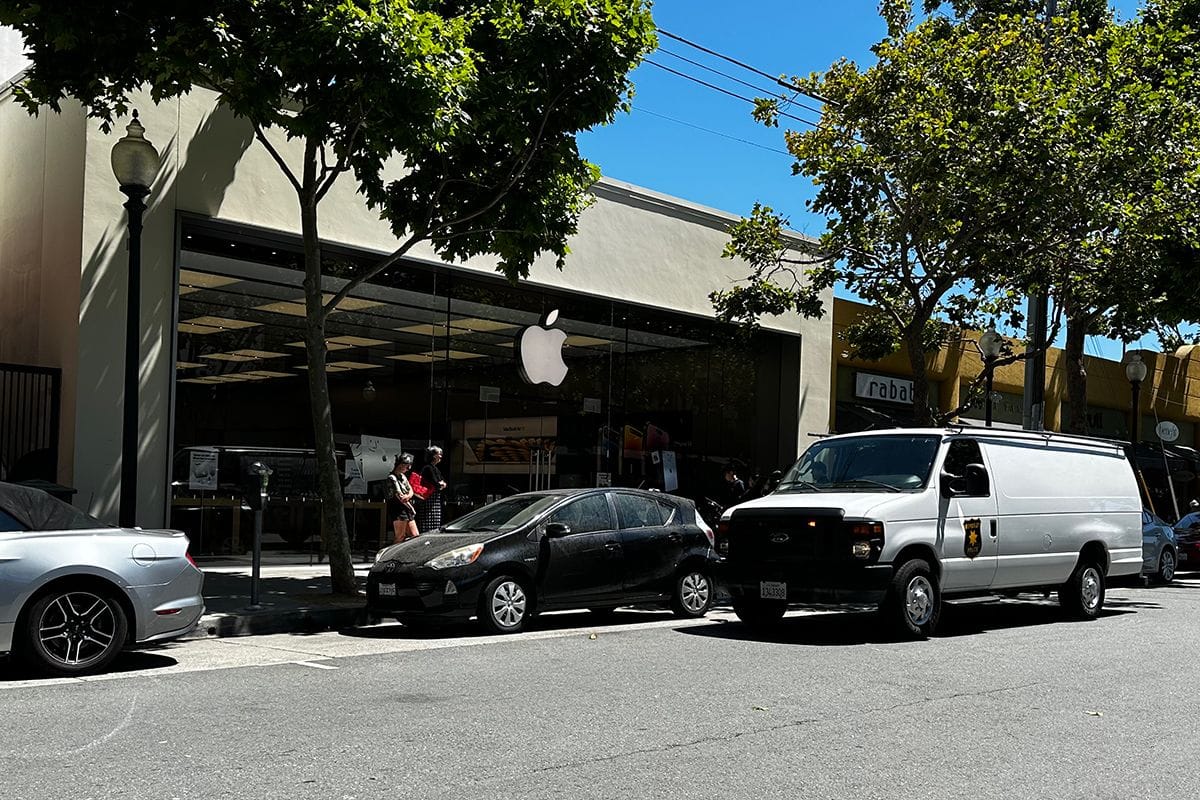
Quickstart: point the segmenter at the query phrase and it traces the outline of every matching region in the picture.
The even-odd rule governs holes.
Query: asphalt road
[[[123,656],[114,675],[81,681],[35,681],[0,665],[0,796],[16,800],[108,798],[556,798],[1180,798],[1197,796],[1190,759],[1200,741],[1196,662],[1200,652],[1200,580],[1184,580],[1169,588],[1112,590],[1106,616],[1092,623],[1064,622],[1054,603],[1010,601],[948,610],[941,635],[927,642],[892,642],[880,637],[868,614],[809,614],[789,617],[777,636],[757,639],[726,615],[683,624],[662,613],[624,612],[610,625],[593,627],[587,615],[550,615],[538,630],[515,637],[484,637],[467,630],[441,638],[415,637],[396,624],[350,632],[195,641]]]

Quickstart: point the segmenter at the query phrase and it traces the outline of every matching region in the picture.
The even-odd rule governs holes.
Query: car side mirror
[[[965,469],[966,475],[965,477],[967,492],[970,496],[981,497],[987,497],[990,493],[990,487],[988,475],[986,469],[982,464],[973,463],[967,465]]]
[[[571,530],[570,526],[564,523],[553,522],[546,524],[545,531],[546,538],[559,538],[564,537],[570,534]]]

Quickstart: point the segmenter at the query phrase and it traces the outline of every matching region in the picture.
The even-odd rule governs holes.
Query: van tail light
[[[716,541],[715,548],[720,556],[727,556],[729,552],[729,535],[731,531],[731,523],[727,520],[722,520],[718,522],[716,530]]]
[[[711,547],[715,547],[715,537],[714,532],[710,526],[697,514],[696,517],[697,524],[704,534],[708,541]]]

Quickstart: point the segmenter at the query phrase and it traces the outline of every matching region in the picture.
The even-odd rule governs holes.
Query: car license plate
[[[787,600],[787,584],[783,582],[760,581],[760,598],[774,600]]]
[[[396,585],[392,584],[379,584],[378,589],[378,594],[381,596],[396,596],[397,591],[396,589]]]

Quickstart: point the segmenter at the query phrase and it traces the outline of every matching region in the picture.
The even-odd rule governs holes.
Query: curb
[[[269,608],[256,611],[242,611],[231,613],[204,614],[195,629],[180,639],[188,640],[286,633],[313,633],[367,624],[368,618],[365,605],[359,606],[324,608],[302,608],[286,610],[273,610]]]

